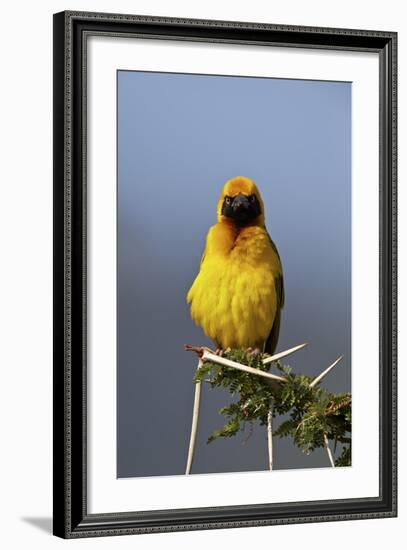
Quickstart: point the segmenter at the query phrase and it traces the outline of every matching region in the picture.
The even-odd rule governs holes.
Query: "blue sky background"
[[[192,377],[197,364],[194,356],[183,351],[184,343],[212,345],[190,319],[185,296],[198,270],[208,228],[216,222],[216,204],[224,181],[242,174],[256,181],[264,199],[267,228],[279,250],[283,266],[286,295],[278,351],[308,341],[310,346],[286,361],[298,372],[315,376],[342,353],[345,360],[325,382],[331,391],[351,391],[351,83],[118,71],[118,411],[117,472],[119,477],[180,474],[184,473],[189,440],[193,397]],[[206,438],[224,423],[217,410],[231,401],[228,393],[204,387],[194,473],[261,470],[267,468],[267,442],[264,428],[256,428],[247,443],[242,443],[248,433],[207,445]],[[329,466],[323,450],[305,457],[288,439],[275,441],[275,465],[276,469]]]

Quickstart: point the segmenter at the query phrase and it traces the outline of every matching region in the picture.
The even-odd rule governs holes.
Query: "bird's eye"
[[[232,204],[231,203],[231,201],[230,197],[226,197],[225,199],[225,203],[228,205]]]
[[[250,202],[254,203],[256,201],[256,197],[255,195],[251,195],[250,198]]]

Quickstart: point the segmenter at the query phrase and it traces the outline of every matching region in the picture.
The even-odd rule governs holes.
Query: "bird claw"
[[[246,351],[246,355],[249,357],[256,357],[260,355],[261,354],[261,350],[258,348],[257,347],[253,349],[254,348],[248,347]]]

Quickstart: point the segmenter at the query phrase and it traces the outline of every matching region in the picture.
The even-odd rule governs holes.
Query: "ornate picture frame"
[[[396,225],[397,139],[397,34],[393,32],[290,26],[267,24],[65,11],[54,16],[54,535],[65,538],[270,525],[309,522],[394,517],[397,513],[397,377],[397,229]],[[378,495],[278,502],[240,502],[236,504],[132,510],[110,510],[94,513],[89,507],[90,464],[88,457],[90,379],[88,375],[88,355],[93,350],[88,344],[88,304],[89,286],[94,279],[88,279],[88,223],[92,197],[88,190],[88,41],[93,35],[119,40],[130,38],[188,43],[223,44],[269,48],[289,48],[293,51],[368,53],[377,55],[379,66],[379,131],[378,158],[371,161],[378,164],[379,252],[377,263],[379,274],[379,295],[371,296],[378,304],[378,347],[375,351],[378,358],[379,393],[378,468]],[[92,347],[104,345],[93,341]]]

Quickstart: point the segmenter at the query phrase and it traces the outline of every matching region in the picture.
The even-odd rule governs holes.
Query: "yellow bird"
[[[200,270],[187,295],[187,303],[191,304],[191,317],[197,325],[201,326],[206,336],[212,339],[218,348],[252,348],[272,354],[277,344],[279,335],[281,310],[284,304],[284,291],[282,266],[277,249],[266,229],[264,217],[264,205],[258,189],[253,180],[239,175],[226,182],[221,193],[217,207],[217,223],[208,230],[205,250],[201,261]]]

